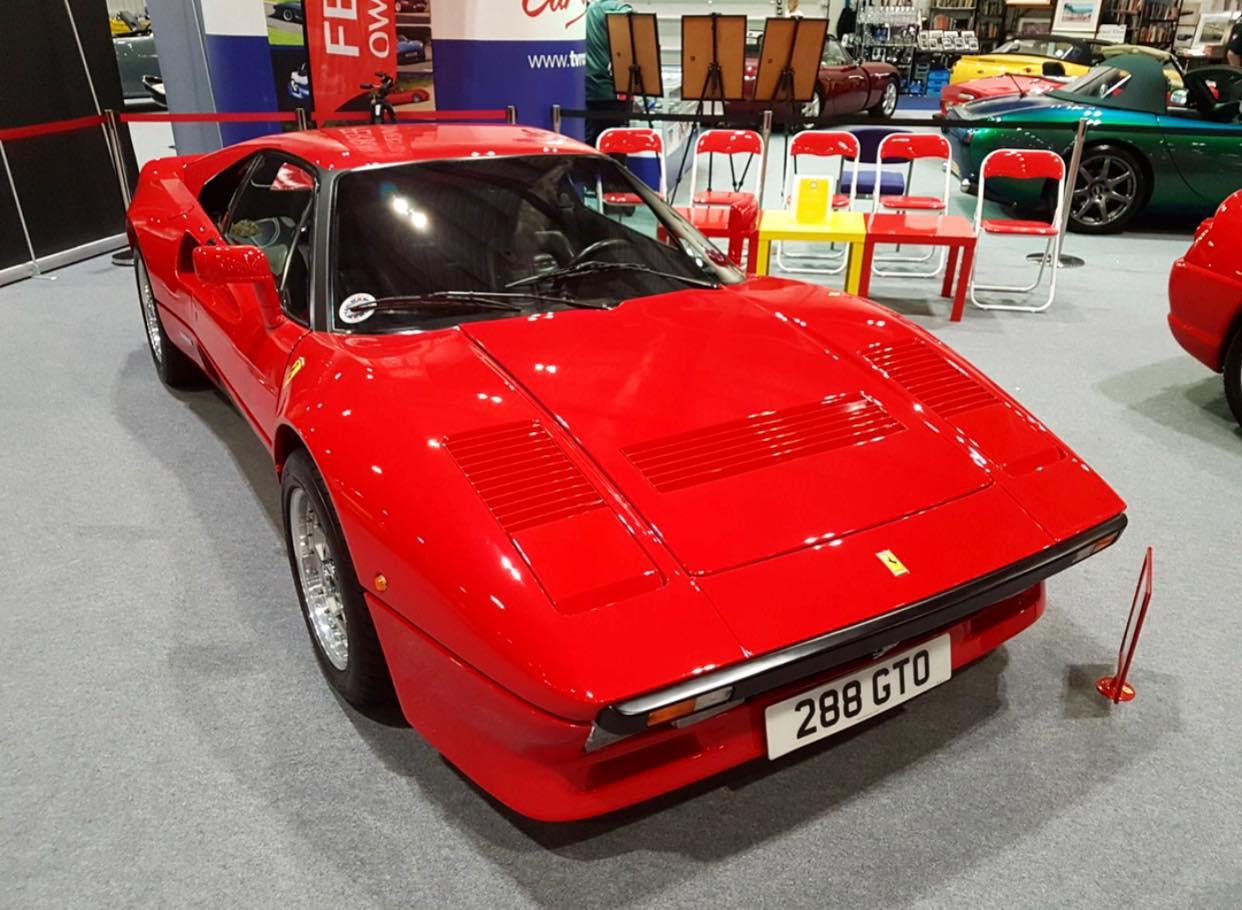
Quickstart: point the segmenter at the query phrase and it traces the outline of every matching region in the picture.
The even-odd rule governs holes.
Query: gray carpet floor
[[[1057,304],[1040,317],[972,312],[956,326],[928,283],[876,280],[873,293],[937,332],[1032,407],[1130,502],[1131,530],[1116,548],[1052,581],[1046,618],[1010,644],[910,705],[844,737],[771,764],[761,761],[615,818],[561,828],[523,821],[490,802],[395,718],[366,718],[333,698],[313,659],[281,547],[272,468],[239,416],[214,393],[170,394],[156,381],[144,343],[131,275],[100,259],[0,290],[0,644],[0,906],[551,907],[1236,907],[1242,904],[1241,602],[1239,576],[1242,433],[1228,416],[1219,381],[1178,349],[1165,328],[1167,269],[1188,243],[1186,231],[1151,227],[1119,237],[1069,239],[1089,267],[1065,272]],[[1144,546],[1156,547],[1156,595],[1133,677],[1138,700],[1114,709],[1095,696],[1091,684],[1115,654]],[[1027,251],[1012,241],[984,265]]]

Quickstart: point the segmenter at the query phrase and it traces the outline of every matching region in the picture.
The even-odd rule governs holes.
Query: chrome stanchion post
[[[1056,248],[1052,252],[1050,265],[1056,268],[1076,268],[1085,265],[1085,261],[1080,257],[1063,254],[1063,246],[1073,202],[1075,185],[1080,165],[1088,122],[1084,116],[1077,121],[1074,141],[1071,152],[1063,198],[1061,204],[1061,214]],[[1027,261],[1042,262],[1048,258],[1048,254],[1044,252],[1027,254]]]
[[[758,190],[758,207],[762,211],[767,178],[768,155],[773,123],[773,111],[769,108],[763,112],[761,129],[763,150],[761,158],[761,167]]]
[[[32,277],[41,277],[38,260],[22,209],[15,182],[4,147],[3,141],[0,141],[0,158],[12,195],[22,233],[30,256],[30,262],[32,269]]]
[[[553,104],[551,111],[551,121],[552,131],[556,133],[562,133],[562,109],[560,104]]]
[[[296,107],[296,122],[297,130],[302,131],[309,129],[309,122],[306,110],[302,107]]]
[[[103,112],[105,117],[104,128],[105,138],[117,177],[124,208],[127,212],[132,200],[132,196],[124,163],[124,153],[120,138],[119,119],[113,109],[107,109]],[[128,267],[133,265],[133,250],[128,246],[112,255],[112,264],[119,266]]]
[[[123,148],[120,141],[119,120],[114,110],[108,109],[104,110],[105,121],[105,132],[123,203],[127,211],[132,199],[131,192],[124,165]]]
[[[510,125],[515,125],[517,122],[517,107],[511,104],[506,106],[506,122]]]

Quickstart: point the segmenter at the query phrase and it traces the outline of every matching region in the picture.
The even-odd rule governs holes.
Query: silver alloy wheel
[[[1111,224],[1128,212],[1135,202],[1139,189],[1139,178],[1130,162],[1122,158],[1106,154],[1081,162],[1073,194],[1072,213],[1076,221],[1092,227],[1101,227]]]
[[[289,507],[289,522],[296,564],[306,610],[319,648],[334,668],[343,672],[348,665],[349,647],[344,603],[338,586],[337,559],[321,519],[305,489],[296,486],[290,493]]]
[[[144,262],[140,256],[135,256],[134,264],[137,280],[142,314],[150,348],[156,362],[162,364],[163,360],[162,341],[162,332],[158,316],[156,303]]]
[[[294,19],[294,13],[290,9],[286,9],[281,11],[281,17],[284,21],[288,22],[292,22]]]
[[[822,100],[819,92],[816,91],[811,100],[803,105],[802,113],[804,120],[814,122],[818,121],[822,112]]]
[[[891,117],[896,109],[898,101],[898,92],[896,84],[890,81],[885,84],[881,102],[881,109],[885,117]]]

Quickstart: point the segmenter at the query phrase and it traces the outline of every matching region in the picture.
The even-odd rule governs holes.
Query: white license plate
[[[950,636],[945,634],[916,647],[883,658],[858,671],[769,706],[765,711],[768,757],[773,759],[847,729],[869,718],[899,705],[948,680],[952,669]]]

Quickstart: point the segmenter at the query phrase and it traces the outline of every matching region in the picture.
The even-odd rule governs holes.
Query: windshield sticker
[[[342,322],[349,324],[358,324],[370,318],[374,312],[372,308],[359,309],[360,305],[374,303],[377,297],[361,291],[352,295],[345,299],[339,307],[338,314]]]

